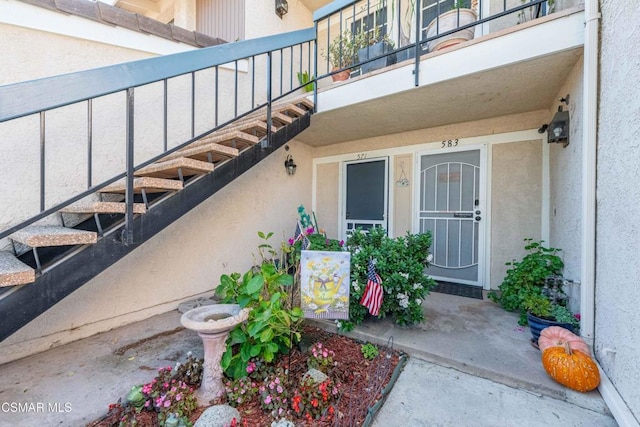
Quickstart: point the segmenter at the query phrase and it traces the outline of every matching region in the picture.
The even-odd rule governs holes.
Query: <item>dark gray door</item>
[[[387,169],[387,159],[349,163],[346,164],[345,183],[345,194],[343,231],[347,234],[357,228],[367,230],[374,226],[381,226],[387,230],[387,182],[388,178]]]

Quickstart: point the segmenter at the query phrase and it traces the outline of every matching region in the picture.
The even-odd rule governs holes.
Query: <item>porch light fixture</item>
[[[287,13],[288,13],[288,5],[287,0],[275,0],[275,12],[281,20],[283,16]]]
[[[294,161],[291,155],[288,155],[284,163],[284,165],[288,174],[288,175],[292,176],[295,174],[297,166]]]
[[[569,143],[569,129],[570,120],[568,111],[564,111],[562,105],[560,105],[552,120],[548,126],[548,143],[563,143],[565,148]],[[567,105],[569,105],[569,94],[565,97],[559,100]]]

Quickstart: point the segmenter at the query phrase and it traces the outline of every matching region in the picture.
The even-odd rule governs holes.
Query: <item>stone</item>
[[[271,427],[295,427],[295,424],[291,421],[288,420],[284,418],[281,419],[277,421],[274,421],[271,423]]]
[[[323,382],[327,380],[329,378],[326,374],[319,370],[314,368],[310,368],[305,374],[304,373],[303,380],[310,378],[313,380],[314,384],[318,384]]]
[[[234,417],[238,423],[238,425],[241,420],[238,410],[228,405],[214,405],[205,410],[194,424],[194,427],[224,427],[230,425]]]

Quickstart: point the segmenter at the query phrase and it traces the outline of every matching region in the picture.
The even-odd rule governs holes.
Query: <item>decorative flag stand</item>
[[[360,304],[368,308],[371,315],[378,316],[383,300],[382,278],[375,271],[375,262],[370,258],[367,271],[367,285],[362,298]]]

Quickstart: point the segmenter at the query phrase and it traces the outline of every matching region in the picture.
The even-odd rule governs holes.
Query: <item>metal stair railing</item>
[[[0,231],[0,240],[121,179],[126,178],[126,215],[122,239],[125,244],[133,243],[133,216],[134,172],[256,111],[266,108],[267,120],[267,136],[262,143],[265,148],[270,144],[272,132],[271,111],[273,103],[311,84],[315,87],[314,80],[294,84],[294,71],[301,73],[310,69],[315,58],[316,35],[313,27],[304,30],[210,47],[201,49],[35,80],[0,86],[0,125],[29,116],[37,116],[39,125],[39,213],[29,213],[29,218]],[[86,174],[87,178],[87,190],[79,192],[63,201],[56,201],[50,207],[47,203],[46,159],[47,137],[47,114],[53,110],[86,102],[87,127],[85,147],[78,147],[87,152]],[[93,159],[93,127],[96,117],[94,106],[96,99],[118,93],[125,93],[126,169],[101,183],[93,183],[94,168]],[[137,88],[162,82],[163,128],[162,152],[138,164],[134,162],[136,126],[135,104]],[[169,115],[172,107],[168,89],[171,82],[185,76],[190,79],[191,98],[190,113],[190,138],[171,148],[168,144]],[[196,133],[197,101],[196,74],[210,70],[215,75],[215,88],[213,125],[203,132]],[[251,93],[249,107],[240,112],[240,97],[239,67],[246,66],[250,79],[242,90]],[[220,87],[220,69],[230,69],[234,72],[232,106]],[[226,119],[219,116],[226,111],[232,111]],[[261,90],[255,87],[262,79],[264,86]],[[20,190],[28,194],[29,188]],[[19,198],[18,191],[12,191]]]

